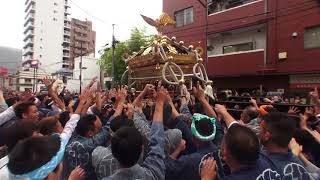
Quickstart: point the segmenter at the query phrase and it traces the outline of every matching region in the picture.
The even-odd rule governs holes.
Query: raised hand
[[[217,173],[216,166],[216,161],[212,158],[208,158],[208,159],[204,161],[202,166],[201,173],[201,180],[215,180],[216,178]]]
[[[300,111],[297,107],[291,106],[289,109],[288,114],[296,114],[300,112]]]
[[[165,103],[163,102],[168,101],[168,94],[169,94],[167,90],[168,89],[166,89],[162,86],[158,88],[156,101],[158,102],[156,103]]]
[[[96,76],[94,77],[93,77],[88,85],[88,87],[91,87],[97,80],[97,76]]]
[[[297,143],[295,139],[293,138],[292,138],[289,144],[289,147],[294,155],[298,156],[302,153],[303,149],[303,147]]]
[[[218,104],[215,105],[215,109],[219,114],[223,114],[227,112],[227,110],[225,106]]]
[[[127,89],[124,87],[120,88],[119,88],[116,95],[116,101],[119,103],[124,103],[127,96]]]
[[[43,80],[44,83],[46,87],[48,87],[52,86],[53,82],[53,79],[48,76],[46,76]]]
[[[306,113],[303,113],[309,117],[313,115],[314,115],[315,111],[315,109],[311,107],[306,107],[305,112]]]
[[[153,94],[155,93],[155,86],[151,84],[147,84],[144,89],[142,93],[144,94],[142,95],[146,95]]]
[[[319,100],[319,95],[317,87],[315,87],[314,91],[310,92],[310,95],[313,100]]]
[[[57,106],[58,107],[63,111],[67,110],[66,109],[65,104],[60,98],[57,98],[55,101],[55,102]]]
[[[70,174],[68,180],[81,180],[85,179],[85,171],[79,166],[77,166]]]
[[[205,99],[205,94],[203,89],[199,83],[198,81],[197,86],[198,87],[193,87],[193,93],[196,98],[201,99]]]
[[[79,101],[84,104],[87,100],[91,96],[92,92],[89,88],[85,88],[83,92],[81,93],[79,97]]]

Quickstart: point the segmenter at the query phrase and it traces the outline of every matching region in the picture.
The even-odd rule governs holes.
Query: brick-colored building
[[[74,59],[82,54],[83,56],[88,54],[95,53],[96,33],[92,28],[92,22],[87,20],[86,21],[82,21],[77,19],[72,18],[71,21],[71,28],[70,49],[70,66],[72,70],[74,67]],[[82,50],[81,52],[81,48],[82,46]]]
[[[165,32],[169,37],[174,36],[179,40],[183,40],[187,45],[191,44],[195,46],[201,45],[205,52],[203,56],[208,73],[216,88],[241,88],[256,89],[261,86],[268,90],[284,89],[286,91],[308,91],[313,87],[320,87],[320,2],[316,0],[229,0],[220,1],[210,0],[206,9],[206,0],[189,0],[181,1],[163,0],[163,11],[174,17],[177,22],[176,27],[169,27]]]

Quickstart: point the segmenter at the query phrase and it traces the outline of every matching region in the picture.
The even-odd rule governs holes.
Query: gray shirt
[[[165,179],[165,167],[164,160],[165,156],[164,151],[164,131],[163,124],[161,123],[157,123],[153,122],[151,128],[151,130],[150,135],[151,133],[150,142],[150,150],[145,160],[141,166],[137,164],[129,168],[122,168],[117,171],[114,175],[104,178],[104,180],[125,180],[134,179],[157,180],[161,180]]]

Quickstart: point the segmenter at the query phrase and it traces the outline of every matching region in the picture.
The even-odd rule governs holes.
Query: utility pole
[[[79,67],[80,65],[79,69],[80,67],[80,73],[79,78],[80,86],[80,90],[79,91],[81,95],[82,89],[82,61],[83,51],[82,53],[83,44],[84,43],[80,42],[80,48],[81,46],[80,53],[80,62]]]
[[[34,74],[33,79],[33,92],[36,93],[36,67],[34,67],[34,71],[33,76]]]
[[[114,88],[115,86],[115,43],[116,45],[115,41],[114,32],[114,28],[115,24],[112,24],[113,31],[112,34],[112,75],[111,88]]]

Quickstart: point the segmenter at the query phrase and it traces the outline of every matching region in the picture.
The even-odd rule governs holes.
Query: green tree
[[[131,33],[130,38],[126,41],[117,43],[115,49],[115,79],[116,83],[120,83],[121,77],[126,68],[125,62],[123,61],[122,56],[125,53],[133,54],[131,53],[135,52],[139,52],[141,46],[146,46],[152,41],[152,37],[150,36],[146,36],[146,29],[144,28],[141,29],[135,28],[131,30]],[[99,64],[101,64],[104,68],[106,72],[109,76],[111,76],[112,68],[112,50],[110,47],[101,57]]]

